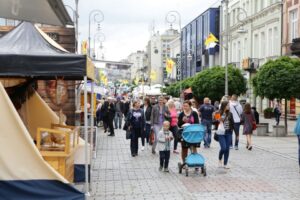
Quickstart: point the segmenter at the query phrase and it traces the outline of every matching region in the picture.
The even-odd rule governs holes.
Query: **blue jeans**
[[[232,140],[232,131],[228,130],[226,130],[225,133],[225,135],[219,135],[219,143],[221,148],[219,152],[219,160],[222,160],[224,154],[224,165],[227,165],[229,156],[230,147],[230,143]]]
[[[149,139],[151,130],[151,124],[147,124],[146,122],[145,127],[145,134],[146,142],[149,143]],[[142,143],[144,143],[143,140]],[[143,137],[142,140],[144,139]]]
[[[211,143],[211,135],[212,121],[204,120],[202,120],[202,124],[206,127],[206,131],[204,139],[204,145],[205,147],[209,147]]]
[[[117,128],[121,129],[122,127],[122,122],[123,114],[118,112],[116,112],[114,119],[115,128],[117,129]]]
[[[235,139],[235,145],[234,143],[235,147],[238,147],[239,143],[239,137],[240,125],[242,124],[238,123],[234,123],[234,127]],[[233,141],[232,140],[234,139],[231,139],[230,144],[230,146],[233,146]]]
[[[297,135],[298,139],[298,154],[299,168],[300,166],[300,135]]]

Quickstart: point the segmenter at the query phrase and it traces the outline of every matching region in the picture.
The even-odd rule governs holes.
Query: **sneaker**
[[[114,134],[110,134],[107,136],[116,136]]]
[[[152,154],[156,154],[156,151],[154,150],[152,150]]]
[[[224,165],[224,169],[229,169],[231,168],[227,165]]]
[[[162,171],[163,167],[161,165],[159,168],[159,171]]]
[[[252,150],[252,146],[249,146],[248,150],[251,151]]]
[[[235,146],[235,150],[239,150],[238,146]]]
[[[145,147],[143,145],[141,149],[143,152],[145,149]]]
[[[169,170],[170,169],[166,168],[165,167],[164,172],[169,172]]]

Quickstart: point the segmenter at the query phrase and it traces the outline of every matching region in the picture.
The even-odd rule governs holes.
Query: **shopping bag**
[[[155,138],[155,134],[153,130],[151,130],[149,138],[149,144],[152,145],[154,144]]]
[[[225,134],[225,130],[223,122],[219,122],[221,123],[218,125],[217,133],[216,131],[217,135],[224,135]]]

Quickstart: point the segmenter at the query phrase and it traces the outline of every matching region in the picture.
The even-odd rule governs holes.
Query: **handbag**
[[[132,134],[131,130],[127,129],[126,132],[126,138],[127,140],[131,139]]]
[[[219,135],[215,132],[213,137],[215,141],[217,141],[218,143],[219,139]]]
[[[151,130],[149,137],[149,144],[152,145],[154,144],[155,139],[155,135],[153,130]]]
[[[220,122],[218,126],[218,128],[216,134],[219,135],[224,135],[225,134],[225,130],[223,122]]]

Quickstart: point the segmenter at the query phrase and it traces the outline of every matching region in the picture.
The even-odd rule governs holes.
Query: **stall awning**
[[[39,79],[53,79],[53,77],[60,77],[67,80],[81,80],[84,76],[88,76],[90,79],[94,79],[94,66],[90,59],[89,59],[84,55],[79,55],[67,52],[50,38],[41,33],[41,31],[31,23],[27,22],[23,22],[0,39],[0,77],[31,77]]]
[[[13,19],[23,21],[28,21],[38,23],[53,25],[63,26],[68,25],[72,25],[73,23],[62,1],[63,0],[20,0],[16,1],[8,0],[0,0],[0,17],[9,19]]]

